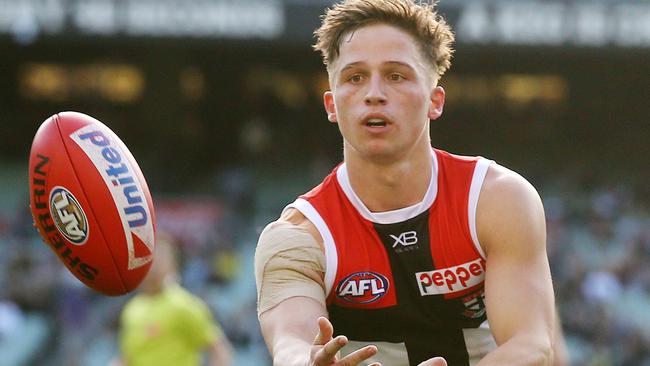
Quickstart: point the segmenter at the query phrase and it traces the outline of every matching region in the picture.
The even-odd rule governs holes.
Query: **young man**
[[[328,71],[331,90],[323,95],[329,122],[338,123],[344,144],[344,160],[323,183],[289,205],[278,220],[268,225],[260,237],[256,257],[260,324],[275,365],[414,365],[550,365],[554,322],[554,298],[545,246],[545,221],[542,204],[536,190],[521,176],[485,158],[456,156],[430,147],[429,122],[441,116],[446,93],[437,82],[450,65],[453,32],[431,6],[407,0],[346,0],[328,10],[319,29],[315,33]]]

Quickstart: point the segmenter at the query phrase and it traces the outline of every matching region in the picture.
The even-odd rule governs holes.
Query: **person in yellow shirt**
[[[207,353],[208,366],[231,366],[232,351],[230,344],[205,303],[182,287],[178,281],[175,246],[170,237],[159,235],[156,245],[154,261],[150,270],[140,286],[138,294],[128,301],[123,310],[120,319],[119,343],[121,355],[112,365],[135,366],[192,366],[201,365],[203,353]]]

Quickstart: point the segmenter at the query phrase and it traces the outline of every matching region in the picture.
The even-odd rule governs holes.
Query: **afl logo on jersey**
[[[389,286],[389,283],[386,277],[380,274],[373,272],[364,271],[351,274],[339,282],[336,291],[338,297],[352,303],[361,304],[371,303],[376,301],[386,294]]]
[[[86,241],[88,237],[88,222],[85,214],[80,204],[70,191],[63,187],[57,186],[51,191],[49,200],[50,204],[50,213],[57,228],[61,234],[73,244],[78,245],[83,245]]]

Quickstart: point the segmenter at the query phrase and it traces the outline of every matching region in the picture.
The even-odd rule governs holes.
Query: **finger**
[[[347,337],[343,336],[337,336],[337,337],[326,343],[323,348],[319,350],[316,354],[315,360],[319,362],[329,362],[334,360],[337,354],[348,342]]]
[[[318,317],[319,332],[314,341],[313,345],[324,345],[328,342],[332,340],[333,332],[333,326],[327,318],[323,317]]]
[[[441,357],[436,357],[425,361],[419,364],[418,366],[447,366],[447,363],[445,359]]]
[[[378,350],[376,346],[370,345],[357,350],[342,358],[339,362],[342,366],[356,366],[361,362],[377,354]],[[379,363],[375,363],[372,365],[380,365]]]

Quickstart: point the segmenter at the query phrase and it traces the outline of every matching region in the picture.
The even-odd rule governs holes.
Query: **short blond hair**
[[[411,0],[345,0],[328,9],[322,17],[322,24],[314,33],[317,40],[313,47],[322,54],[324,64],[328,67],[338,58],[341,39],[344,35],[366,25],[381,23],[395,26],[405,31],[413,36],[427,62],[433,69],[437,80],[450,68],[453,50],[454,35],[446,21],[436,12],[435,4],[416,3]]]

